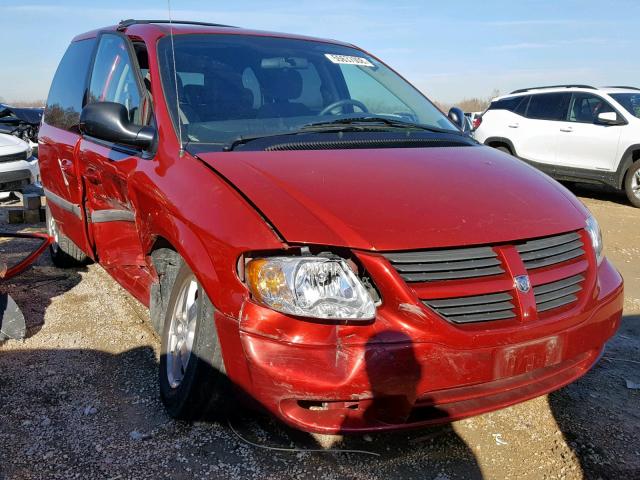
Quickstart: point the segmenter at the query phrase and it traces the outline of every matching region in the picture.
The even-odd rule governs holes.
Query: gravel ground
[[[405,433],[352,437],[317,437],[296,432],[267,417],[241,410],[230,422],[181,423],[167,417],[160,402],[157,386],[158,341],[148,325],[148,312],[127,294],[97,265],[65,272],[54,268],[45,254],[30,271],[2,287],[11,293],[26,315],[29,335],[25,341],[0,342],[0,479],[71,478],[344,478],[363,479],[404,478],[429,479],[480,478],[495,479],[522,478],[640,478],[640,390],[627,387],[640,382],[640,210],[629,207],[622,196],[599,189],[574,188],[597,217],[603,228],[607,253],[626,279],[625,315],[622,328],[608,346],[602,360],[582,379],[559,391],[522,404],[441,427]],[[320,452],[281,452],[250,445],[247,441],[263,446],[303,449],[333,449]],[[2,243],[0,238],[0,255],[25,249],[24,242]],[[333,450],[356,449],[371,453],[346,453]],[[2,229],[17,231],[16,226],[0,225]]]

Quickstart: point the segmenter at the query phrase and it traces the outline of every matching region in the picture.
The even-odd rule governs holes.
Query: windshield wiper
[[[296,130],[269,134],[259,135],[239,136],[226,143],[223,147],[223,151],[232,151],[240,145],[248,143],[252,141],[268,138],[284,136],[293,136],[307,133],[358,132],[392,128],[409,129],[427,131],[438,133],[454,134],[460,134],[459,132],[408,122],[381,117],[373,116],[359,117],[342,118],[330,121],[307,124]]]
[[[368,116],[364,117],[357,117],[341,118],[329,121],[313,123],[305,125],[301,130],[315,130],[316,128],[334,125],[347,125],[356,126],[365,124],[368,127],[374,127],[370,124],[383,124],[380,126],[409,129],[416,129],[429,131],[437,133],[458,134],[460,132],[405,121],[392,119],[386,117],[376,116]]]
[[[231,140],[223,146],[223,151],[233,151],[237,146],[248,143],[252,141],[262,139],[274,137],[294,135],[302,133],[298,131],[290,131],[288,132],[283,132],[272,134],[257,135],[239,136]]]
[[[237,146],[248,143],[252,141],[268,138],[284,136],[291,136],[310,133],[321,133],[325,132],[330,133],[335,132],[364,131],[372,128],[368,126],[361,126],[335,123],[335,124],[328,122],[325,124],[322,123],[306,125],[297,130],[276,133],[272,134],[239,136],[226,143],[223,147],[223,151],[233,151]]]

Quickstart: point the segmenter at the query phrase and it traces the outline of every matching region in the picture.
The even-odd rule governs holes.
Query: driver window
[[[105,101],[119,103],[126,107],[129,115],[129,120],[135,124],[140,125],[144,124],[142,118],[141,97],[134,70],[135,64],[131,61],[125,40],[121,36],[110,34],[105,34],[101,38],[95,60],[91,78],[88,103],[101,102]]]
[[[593,123],[596,121],[598,114],[615,111],[608,102],[598,96],[587,93],[575,93],[574,92],[569,110],[569,121],[583,123]]]

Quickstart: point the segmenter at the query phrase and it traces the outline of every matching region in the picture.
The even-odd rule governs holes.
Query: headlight
[[[592,215],[586,221],[586,225],[585,227],[591,239],[592,244],[596,257],[598,266],[604,257],[603,248],[603,243],[601,231],[597,221]]]
[[[26,158],[27,160],[32,157],[33,153],[33,148],[30,146],[29,146],[26,152]]]
[[[366,288],[344,260],[310,256],[308,257],[277,257],[253,259],[246,266],[246,281],[251,292],[257,301],[277,311],[298,316],[340,320],[369,320],[375,317],[376,307]]]

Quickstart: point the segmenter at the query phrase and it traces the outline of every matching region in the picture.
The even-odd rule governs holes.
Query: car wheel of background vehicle
[[[87,262],[88,258],[85,253],[58,229],[57,224],[51,213],[48,204],[46,207],[46,218],[48,233],[54,239],[49,248],[50,256],[55,266],[62,268],[77,267]]]
[[[162,335],[159,379],[161,397],[167,411],[172,417],[187,420],[193,420],[208,415],[223,417],[226,412],[224,407],[229,395],[229,387],[214,319],[214,307],[187,264],[181,259],[172,268],[178,268],[176,275],[166,274],[160,279],[160,291],[168,292],[169,298],[166,308]]]
[[[510,155],[512,155],[512,153],[510,149],[508,147],[504,146],[499,146],[495,147],[497,150],[501,151]]]
[[[633,163],[627,172],[625,179],[625,183],[624,188],[627,196],[631,204],[636,207],[640,207],[640,160]]]

